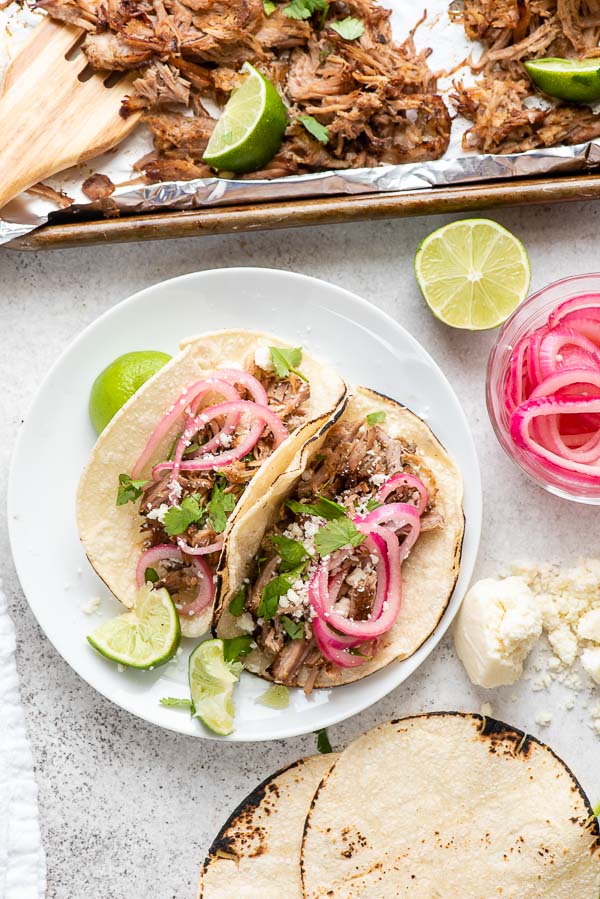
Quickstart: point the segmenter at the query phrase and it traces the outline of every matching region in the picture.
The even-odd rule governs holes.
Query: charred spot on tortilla
[[[315,435],[273,485],[270,494],[244,518],[244,527],[257,535],[250,542],[234,528],[230,537],[230,559],[237,558],[237,566],[224,573],[221,600],[215,611],[216,635],[228,637],[238,632],[239,620],[227,613],[229,603],[242,584],[247,586],[243,609],[244,627],[258,647],[245,656],[245,666],[252,672],[287,686],[303,686],[306,692],[362,678],[397,658],[409,657],[435,629],[444,612],[458,576],[464,527],[461,478],[454,464],[425,423],[399,403],[368,389],[358,388],[329,432]],[[403,601],[395,583],[385,585],[385,570],[399,571],[402,563]],[[386,523],[387,542],[383,548],[371,536],[377,522]],[[388,552],[393,554],[386,568],[382,561]]]

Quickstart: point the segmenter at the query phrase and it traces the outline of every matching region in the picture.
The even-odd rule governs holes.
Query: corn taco
[[[265,333],[229,329],[183,340],[180,353],[139,390],[101,433],[79,483],[77,502],[77,518],[80,537],[91,564],[116,597],[129,609],[134,606],[138,589],[148,582],[168,589],[180,614],[182,634],[197,637],[206,632],[211,620],[218,563],[232,522],[266,492],[308,439],[327,426],[345,400],[346,388],[336,371],[298,348]]]
[[[337,422],[308,441],[262,500],[239,517],[228,538],[228,558],[213,629],[221,637],[247,636],[248,644],[244,665],[252,672],[287,686],[328,687],[360,679],[393,661],[411,656],[434,630],[444,612],[458,576],[464,526],[461,476],[452,460],[424,422],[397,402],[363,387],[356,390]]]

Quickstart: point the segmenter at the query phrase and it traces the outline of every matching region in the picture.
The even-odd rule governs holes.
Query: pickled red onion
[[[549,316],[548,323],[520,339],[512,351],[504,384],[504,398],[510,434],[515,444],[555,475],[566,476],[575,483],[586,484],[600,480],[600,294],[584,294],[561,303]]]
[[[382,503],[390,494],[403,487],[407,487],[417,492],[419,496],[419,500],[414,504],[419,514],[423,513],[429,501],[429,495],[425,486],[419,478],[414,475],[405,473],[398,473],[387,479],[378,491],[375,498]]]
[[[212,571],[204,559],[193,556],[190,561],[199,582],[197,594],[191,602],[178,606],[178,613],[185,617],[193,617],[213,603],[215,589]],[[184,563],[183,554],[180,549],[170,544],[164,544],[149,548],[141,555],[136,568],[136,581],[138,588],[144,586],[145,580],[145,573],[148,567],[152,567],[162,561],[172,560]]]

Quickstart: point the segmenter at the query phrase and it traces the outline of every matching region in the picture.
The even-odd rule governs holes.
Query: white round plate
[[[466,526],[460,575],[451,601],[436,631],[414,655],[351,685],[316,691],[308,698],[300,689],[291,690],[290,708],[277,712],[254,701],[269,685],[255,677],[244,673],[235,694],[236,710],[235,733],[227,739],[239,741],[275,739],[314,731],[350,717],[376,702],[405,680],[431,652],[452,621],[472,575],[481,530],[481,486],[475,448],[464,413],[450,385],[430,356],[400,325],[366,301],[338,287],[313,278],[276,270],[237,268],[194,273],[158,284],[125,300],[90,325],[61,356],[41,386],[17,441],[10,477],[8,507],[11,546],[20,580],[34,615],[56,649],[81,677],[110,700],[148,721],[179,732],[205,738],[214,736],[184,712],[159,706],[161,696],[188,696],[186,662],[189,646],[177,662],[152,672],[122,671],[95,653],[84,637],[104,619],[122,610],[90,567],[79,541],[74,517],[77,480],[95,441],[87,410],[90,388],[96,375],[117,355],[136,349],[156,349],[176,354],[180,338],[220,328],[241,327],[271,331],[335,364],[349,383],[366,385],[399,400],[427,421],[460,467],[464,477]],[[86,614],[83,609],[97,595],[103,598],[98,614]]]

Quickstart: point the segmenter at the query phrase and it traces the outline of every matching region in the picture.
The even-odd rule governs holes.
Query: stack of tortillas
[[[515,729],[488,718],[458,713],[436,713],[389,722],[356,739],[344,752],[303,759],[264,781],[233,813],[212,844],[201,875],[199,895],[203,899],[331,899],[406,897],[418,899],[489,899],[500,896],[506,899],[598,899],[600,888],[600,831],[589,802],[570,770],[545,745]]]

